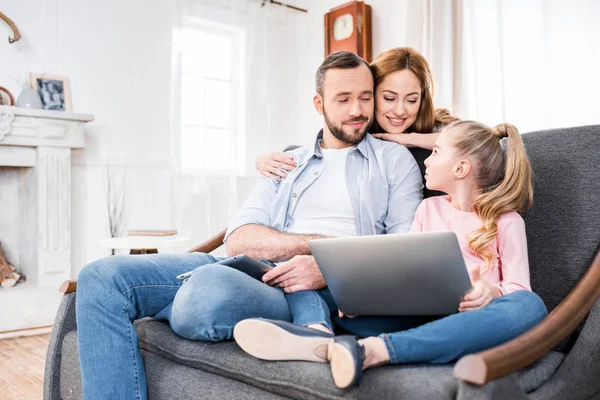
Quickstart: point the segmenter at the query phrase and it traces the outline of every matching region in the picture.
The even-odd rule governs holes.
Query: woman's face
[[[376,90],[375,116],[378,124],[386,133],[403,133],[415,122],[421,103],[421,95],[422,89],[418,79],[412,71],[406,69],[391,73],[379,84]]]

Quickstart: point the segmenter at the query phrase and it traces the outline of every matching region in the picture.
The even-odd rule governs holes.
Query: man
[[[176,334],[192,339],[220,341],[232,338],[233,327],[241,320],[258,317],[287,321],[325,331],[332,331],[324,280],[308,248],[308,240],[319,237],[365,235],[407,232],[422,196],[422,181],[418,166],[406,148],[393,143],[377,140],[367,134],[374,110],[372,73],[367,63],[353,53],[338,52],[327,57],[317,71],[314,106],[324,117],[324,126],[313,145],[291,151],[299,167],[280,183],[262,177],[242,207],[232,219],[226,236],[227,254],[245,254],[253,258],[281,263],[263,277],[266,284],[232,268],[215,264],[219,260],[209,254],[158,255],[111,257],[99,260],[85,267],[79,277],[77,307],[79,346],[84,398],[146,398],[146,379],[135,328],[131,321],[147,316],[168,320]],[[192,270],[194,274],[183,284],[174,276]]]

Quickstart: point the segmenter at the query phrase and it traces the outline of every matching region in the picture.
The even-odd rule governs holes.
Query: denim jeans
[[[333,318],[334,324],[359,337],[378,336],[385,341],[391,364],[408,363],[449,363],[465,355],[485,350],[504,343],[527,331],[541,321],[547,314],[546,306],[538,295],[529,291],[521,290],[494,299],[488,306],[474,311],[462,312],[443,317],[381,317]]]
[[[302,325],[321,323],[331,328],[330,310],[318,292],[308,291],[285,295],[281,290],[264,284],[235,269],[216,264],[219,259],[203,253],[186,253],[105,257],[88,265],[79,274],[76,307],[78,330],[79,351],[84,399],[147,399],[146,378],[136,330],[131,322],[147,316],[168,320],[174,332],[187,338],[214,341],[231,340],[233,328],[237,322],[247,318],[258,317],[290,321]],[[193,270],[194,274],[184,283],[175,276]]]

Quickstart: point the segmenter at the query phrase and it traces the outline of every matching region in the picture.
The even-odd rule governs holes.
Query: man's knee
[[[120,311],[124,304],[116,300],[122,294],[123,290],[119,282],[124,282],[127,268],[123,268],[123,256],[110,256],[95,261],[85,266],[78,275],[76,306],[78,318],[81,318],[90,308],[94,309],[100,307],[112,313],[116,313]]]
[[[244,293],[236,293],[238,290],[237,285],[231,282],[241,279],[246,279],[243,273],[229,267],[215,264],[211,264],[197,268],[189,279],[178,291],[172,306],[172,312],[170,321],[173,331],[179,335],[191,339],[214,341],[219,341],[231,339],[233,326],[235,325],[236,296],[240,296]]]
[[[96,287],[114,284],[117,282],[124,272],[124,264],[126,264],[125,258],[130,256],[108,256],[86,265],[80,272],[78,276],[78,292],[84,293],[87,291],[81,289],[88,289],[92,290]]]

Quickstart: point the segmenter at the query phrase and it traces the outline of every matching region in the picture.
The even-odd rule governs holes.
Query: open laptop
[[[458,306],[464,296],[472,287],[456,236],[454,232],[422,232],[412,233],[310,240],[309,245],[331,293],[340,310],[346,315],[369,315],[390,316],[413,315],[449,315],[458,311]]]

